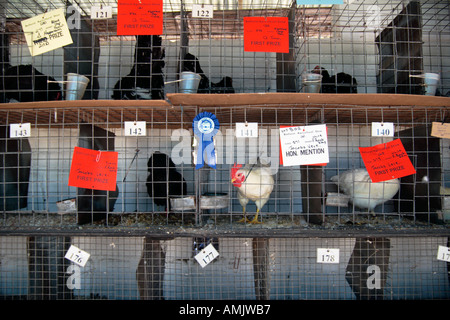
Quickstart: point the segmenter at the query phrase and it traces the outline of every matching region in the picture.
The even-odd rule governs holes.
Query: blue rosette
[[[204,159],[204,155],[208,165],[215,169],[216,167],[215,150],[213,141],[213,137],[217,134],[220,126],[217,117],[213,114],[209,112],[202,112],[195,117],[193,121],[193,130],[196,137],[197,137],[198,143],[197,159],[195,164],[197,169],[203,168]]]

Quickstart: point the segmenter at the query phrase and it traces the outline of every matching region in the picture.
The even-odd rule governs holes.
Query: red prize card
[[[89,189],[112,191],[116,191],[118,156],[118,152],[110,152],[87,149],[75,146],[73,154],[68,184],[70,186]]]
[[[380,144],[370,147],[360,147],[359,150],[367,170],[373,182],[377,182],[389,180],[406,176],[417,173],[407,154],[400,139],[397,139],[390,142]]]
[[[117,26],[117,35],[161,35],[163,32],[163,5],[162,0],[119,0],[118,3]]]
[[[244,51],[249,52],[272,52],[289,53],[289,25],[287,17],[244,17]]]

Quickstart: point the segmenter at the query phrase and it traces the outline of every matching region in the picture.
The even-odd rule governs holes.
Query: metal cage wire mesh
[[[262,106],[212,107],[206,108],[220,119],[220,130],[214,139],[216,154],[217,168],[213,169],[206,164],[202,169],[195,169],[193,159],[197,154],[192,126],[193,118],[205,109],[198,106],[166,106],[123,108],[110,107],[66,109],[1,110],[3,117],[7,122],[1,126],[3,133],[9,134],[11,123],[31,123],[31,137],[11,140],[6,134],[2,139],[5,155],[2,226],[74,226],[82,220],[81,215],[88,215],[84,223],[113,226],[195,226],[208,225],[213,227],[240,228],[243,209],[231,180],[232,167],[237,163],[246,164],[259,159],[270,167],[274,178],[273,189],[269,201],[260,209],[264,227],[279,228],[305,225],[314,215],[317,224],[370,223],[420,225],[444,220],[445,208],[445,192],[442,187],[446,186],[448,153],[447,141],[430,135],[432,122],[442,123],[446,111],[440,107],[383,107],[363,106],[333,107],[328,105],[316,106]],[[416,170],[415,179],[402,180],[397,194],[375,208],[375,212],[349,204],[333,205],[327,200],[337,192],[343,192],[330,178],[351,169],[365,168],[359,149],[396,140],[402,140]],[[329,149],[329,162],[325,167],[303,166],[285,166],[280,163],[279,127],[305,125],[317,122],[326,123]],[[82,191],[68,184],[75,146],[118,152],[117,188],[114,192],[95,193]],[[153,166],[148,162],[154,154],[161,154],[171,158],[186,183],[182,194],[171,196],[152,196],[147,189],[168,188],[174,181],[164,178],[162,182],[147,183]],[[258,122],[259,138],[236,138],[235,123],[247,123]],[[391,137],[376,137],[371,134],[372,121],[381,121],[394,123],[396,134]],[[136,119],[146,122],[146,136],[127,136],[124,127],[125,122],[135,123]],[[247,215],[254,215],[257,209],[253,203],[247,205]],[[317,186],[321,191],[313,193],[304,185]],[[93,212],[102,211],[104,215],[94,219]],[[193,202],[176,204],[180,197]],[[163,163],[164,175],[169,164]],[[378,215],[371,223],[372,214]],[[73,199],[65,206],[63,201]],[[212,204],[215,199],[221,203]]]
[[[97,299],[120,300],[152,299],[161,300],[255,300],[324,300],[383,299],[387,300],[448,299],[449,292],[446,262],[435,260],[435,250],[438,245],[447,245],[447,237],[395,237],[329,238],[215,238],[215,245],[221,254],[204,269],[193,259],[196,243],[210,243],[211,239],[185,237],[170,239],[157,239],[145,237],[67,236],[0,237],[2,252],[2,280],[0,290],[2,298],[39,300],[56,299],[74,300]],[[64,258],[70,243],[92,253],[88,262],[83,268]],[[332,248],[340,250],[340,263],[317,263],[317,248]]]
[[[192,1],[163,1],[163,33],[158,37],[117,36],[117,1],[102,1],[103,5],[112,7],[112,19],[96,20],[89,18],[94,1],[27,1],[0,3],[1,61],[0,152],[0,299],[121,300],[150,299],[180,300],[223,299],[261,300],[442,299],[449,298],[448,262],[437,259],[437,248],[448,247],[448,140],[431,136],[432,122],[446,123],[448,103],[443,97],[423,97],[424,85],[414,76],[428,71],[441,75],[435,95],[448,96],[450,60],[449,1],[355,1],[333,6],[303,6],[291,1],[230,1],[214,5],[214,19],[192,18]],[[372,212],[356,207],[353,203],[331,204],[332,196],[342,191],[330,178],[347,170],[365,167],[358,148],[385,143],[400,138],[418,174],[401,181],[399,192]],[[280,165],[279,127],[326,123],[330,162],[324,167]],[[230,177],[234,163],[247,164],[259,158],[274,171],[274,189],[259,215],[260,224],[242,223],[243,209]],[[117,191],[95,191],[67,185],[75,146],[118,153]],[[31,57],[20,21],[57,8],[65,9],[74,45]],[[245,52],[243,17],[289,17],[289,53]],[[187,202],[176,203],[177,197],[150,196],[147,187],[150,157],[158,152],[170,156],[187,184],[183,187]],[[220,122],[220,130],[214,139],[218,168],[195,169],[196,140],[192,128],[193,119],[201,112],[212,112]],[[318,67],[326,68],[330,76],[318,97],[295,97],[281,94],[303,92],[302,76]],[[82,101],[45,101],[65,99],[64,81],[68,72],[84,74],[91,80]],[[192,68],[205,76],[201,95],[180,95],[179,72]],[[91,254],[84,268],[64,257],[72,244]],[[203,269],[193,257],[211,243],[220,254]],[[258,123],[259,138],[236,138],[236,123]],[[370,134],[372,122],[394,123],[394,137],[375,137]],[[30,123],[31,136],[11,139],[10,125]],[[146,135],[127,136],[124,125],[145,120]],[[319,249],[339,249],[338,261],[318,261]],[[45,82],[45,87],[21,88],[18,84],[31,78]],[[256,204],[249,202],[245,215],[251,219],[256,215]],[[337,75],[342,72],[351,76],[350,83],[339,83]],[[369,94],[363,95],[328,95],[324,92]],[[167,189],[169,184],[163,182],[155,189]],[[164,159],[163,170],[170,163]]]

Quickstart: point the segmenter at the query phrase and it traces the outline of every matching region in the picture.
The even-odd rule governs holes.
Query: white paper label
[[[17,138],[30,137],[31,133],[31,127],[30,123],[22,123],[18,124],[10,124],[10,138]]]
[[[31,56],[35,56],[73,43],[63,9],[56,9],[22,21],[22,27]]]
[[[125,121],[124,126],[125,136],[146,136],[146,121]]]
[[[437,259],[443,261],[450,262],[450,248],[443,246],[439,246],[437,255]]]
[[[108,19],[112,18],[112,7],[110,6],[92,6],[91,9],[91,19]]]
[[[195,256],[195,258],[202,268],[203,268],[210,263],[216,258],[220,255],[219,254],[212,244],[209,244],[209,245]]]
[[[321,248],[317,248],[317,263],[327,263],[331,264],[335,263],[339,263],[339,249]]]
[[[214,9],[213,5],[202,5],[194,4],[193,6],[192,13],[192,17],[195,18],[201,18],[212,19],[213,17],[213,13]]]
[[[88,260],[90,256],[90,254],[80,249],[75,246],[71,245],[65,256],[65,258],[82,267],[84,267]]]
[[[284,127],[280,128],[281,155],[283,160],[283,166],[306,165],[310,165],[329,162],[329,156],[326,126],[324,123],[319,125]]]
[[[257,138],[258,136],[258,123],[254,122],[250,123],[236,123],[236,137],[239,138]]]
[[[372,136],[380,136],[393,137],[394,135],[394,124],[391,122],[372,122]]]

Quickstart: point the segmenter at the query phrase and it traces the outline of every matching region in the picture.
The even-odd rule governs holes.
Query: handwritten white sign
[[[280,131],[281,154],[284,167],[285,166],[304,165],[310,165],[329,162],[329,156],[327,135],[326,126],[324,123],[319,125],[300,126],[290,127],[283,127],[279,129]]]
[[[22,21],[22,27],[31,56],[35,56],[73,43],[64,13],[64,9],[56,9]]]

